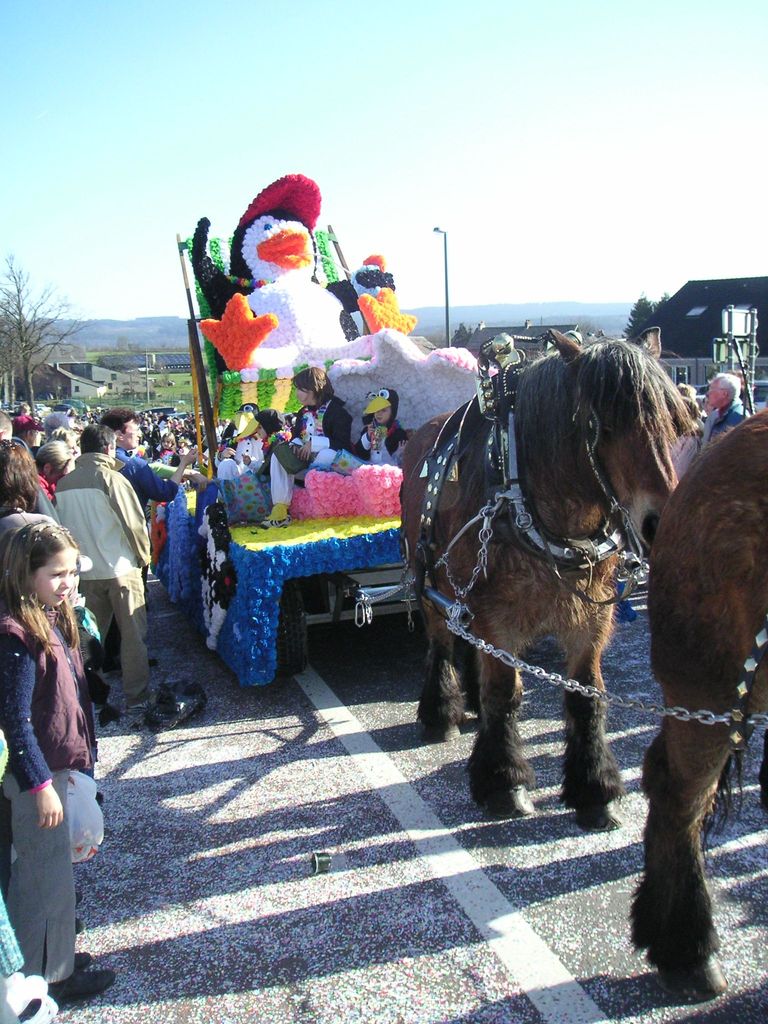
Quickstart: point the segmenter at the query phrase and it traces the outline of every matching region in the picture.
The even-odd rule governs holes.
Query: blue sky
[[[37,285],[53,284],[81,317],[186,315],[174,235],[190,233],[200,216],[209,216],[214,234],[229,235],[254,194],[285,173],[301,172],[317,180],[324,197],[320,225],[332,222],[351,266],[380,251],[395,275],[402,308],[443,302],[443,248],[436,224],[448,231],[451,302],[624,301],[676,291],[688,279],[766,274],[767,205],[765,200],[768,20],[765,3],[749,0],[645,3],[485,0],[464,4],[415,0],[371,4],[285,0],[280,3],[57,0],[4,0],[0,6],[4,148],[0,177],[0,258],[12,252]]]

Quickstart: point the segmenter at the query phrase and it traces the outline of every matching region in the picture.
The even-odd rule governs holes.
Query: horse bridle
[[[590,409],[585,440],[586,456],[598,486],[608,506],[608,513],[598,530],[587,538],[561,538],[553,536],[537,523],[525,496],[518,466],[514,413],[515,388],[507,389],[503,367],[492,380],[499,389],[504,388],[508,411],[506,424],[499,414],[499,400],[495,399],[486,379],[481,379],[478,396],[447,420],[423,463],[421,475],[428,478],[420,522],[420,533],[417,551],[435,589],[434,570],[443,564],[448,570],[448,557],[452,548],[473,525],[482,520],[481,549],[469,585],[459,589],[466,594],[485,565],[492,522],[507,504],[515,540],[524,550],[545,562],[563,586],[584,601],[596,605],[615,604],[648,580],[648,565],[641,540],[628,511],[620,502],[600,462],[597,449],[601,431],[600,421],[594,409]],[[434,534],[440,494],[446,479],[456,479],[456,466],[462,451],[461,432],[474,402],[492,424],[488,442],[489,461],[504,469],[502,486],[479,512],[456,533],[438,561],[434,560],[435,541]],[[620,558],[617,579],[624,583],[623,592],[607,600],[596,600],[567,580],[562,573],[592,573],[597,564],[613,556]],[[611,519],[620,519],[620,525],[611,527]]]

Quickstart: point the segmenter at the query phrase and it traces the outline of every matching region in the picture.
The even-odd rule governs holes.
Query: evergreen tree
[[[648,299],[643,292],[640,297],[632,307],[627,324],[624,331],[624,336],[628,338],[632,338],[637,336],[640,329],[648,320],[652,315],[658,311],[669,298],[669,294],[665,293],[663,297],[657,302]]]
[[[452,338],[452,346],[457,347],[466,347],[467,344],[471,337],[471,332],[469,331],[464,323],[460,323]]]

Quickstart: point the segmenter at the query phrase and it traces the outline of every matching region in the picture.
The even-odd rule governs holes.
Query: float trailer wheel
[[[307,643],[307,622],[300,580],[287,580],[283,587],[280,602],[280,614],[276,640],[277,676],[289,676],[304,670],[308,662]]]

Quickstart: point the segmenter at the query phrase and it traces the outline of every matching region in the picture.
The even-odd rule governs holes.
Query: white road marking
[[[315,670],[309,666],[296,679],[325,722],[355,761],[360,771],[397,819],[436,879],[441,881],[475,926],[516,983],[548,1024],[606,1024],[609,1020],[525,919],[488,878],[480,865],[458,842],[422,799],[389,757],[373,740],[359,721],[337,697]]]

